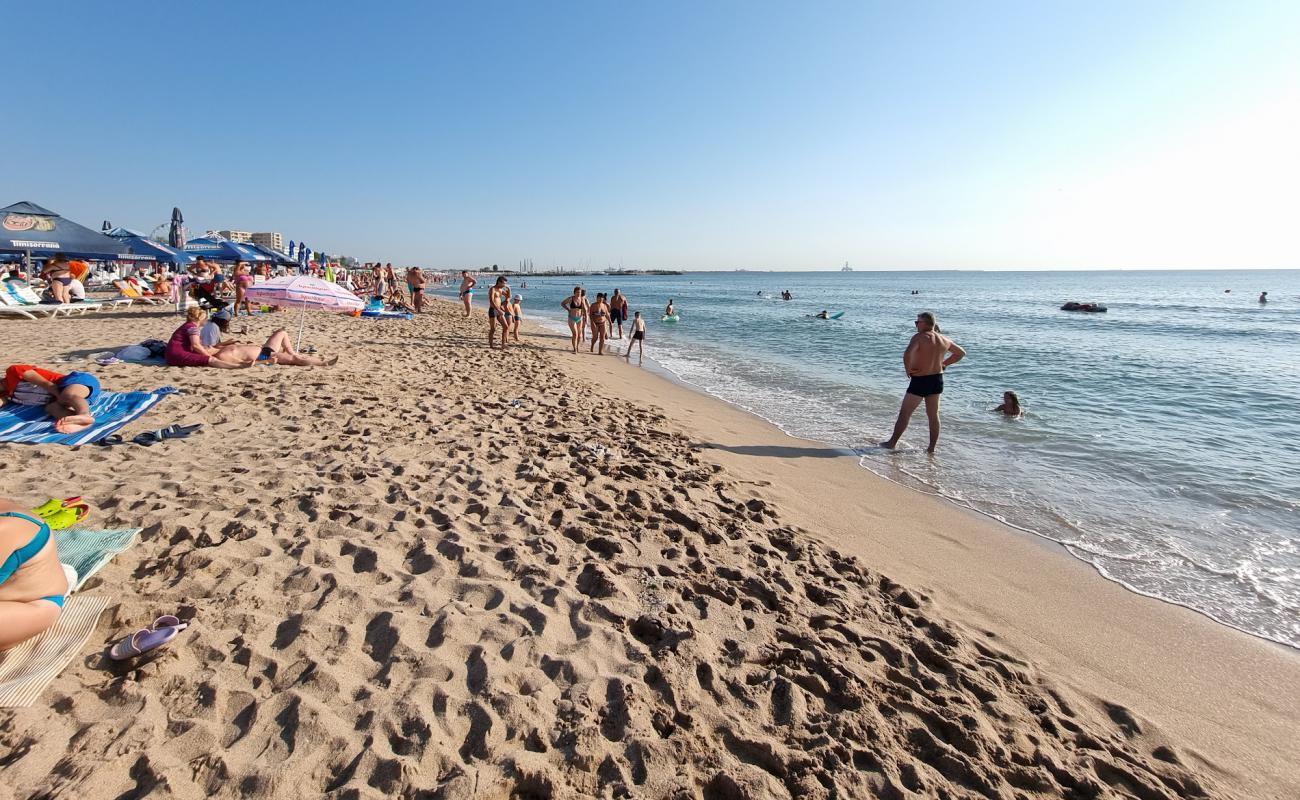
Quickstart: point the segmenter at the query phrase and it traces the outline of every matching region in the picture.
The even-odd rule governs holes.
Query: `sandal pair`
[[[164,615],[157,618],[150,628],[142,629],[114,644],[108,653],[111,659],[120,661],[135,657],[162,647],[174,640],[180,632],[189,626],[188,622],[182,622],[175,615]]]

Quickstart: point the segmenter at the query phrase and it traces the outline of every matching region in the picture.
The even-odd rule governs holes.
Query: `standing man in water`
[[[462,270],[461,274],[462,278],[459,294],[464,306],[464,317],[470,316],[472,298],[476,281],[467,270]]]
[[[912,414],[924,399],[929,425],[929,454],[935,451],[940,432],[940,397],[943,390],[943,370],[961,360],[967,354],[960,346],[942,334],[933,312],[920,312],[915,321],[918,331],[911,339],[903,355],[904,368],[911,380],[901,406],[892,436],[886,441],[880,443],[883,448],[894,449],[907,427]]]

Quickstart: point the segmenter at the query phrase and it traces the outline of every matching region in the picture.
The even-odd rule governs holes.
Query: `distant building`
[[[241,243],[253,243],[254,234],[250,232],[229,230],[220,230],[215,232],[220,236],[230,241]]]
[[[285,252],[283,235],[278,232],[257,232],[251,234],[251,242],[266,247],[273,249],[279,252]]]

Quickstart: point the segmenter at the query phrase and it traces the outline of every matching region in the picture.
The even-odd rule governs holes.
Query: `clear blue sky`
[[[1106,2],[945,3],[795,2],[658,2],[275,3],[16,3],[4,11],[7,71],[0,162],[0,204],[29,199],[95,228],[103,220],[148,231],[179,205],[194,229],[276,230],[329,252],[436,267],[535,264],[721,269],[936,268],[1299,267],[1300,3]]]

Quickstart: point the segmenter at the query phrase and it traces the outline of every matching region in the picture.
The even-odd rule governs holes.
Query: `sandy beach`
[[[306,341],[341,359],[337,368],[180,369],[129,364],[95,367],[85,356],[171,333],[180,321],[169,312],[134,308],[48,322],[0,320],[0,351],[9,362],[93,369],[109,389],[181,389],[124,432],[203,422],[204,430],[186,440],[105,448],[2,445],[3,495],[36,504],[51,496],[84,495],[96,508],[89,527],[143,527],[142,541],[95,576],[84,591],[115,596],[87,648],[29,709],[0,710],[0,797],[116,797],[741,798],[995,797],[1284,798],[1300,796],[1300,655],[1130,592],[1039,540],[873,476],[842,451],[791,438],[753,416],[614,358],[567,354],[567,337],[533,330],[522,347],[489,351],[482,308],[468,321],[449,302],[407,323],[309,314]],[[174,643],[135,662],[108,663],[102,650],[163,612],[194,620]],[[297,316],[255,316],[245,337],[256,341]]]

